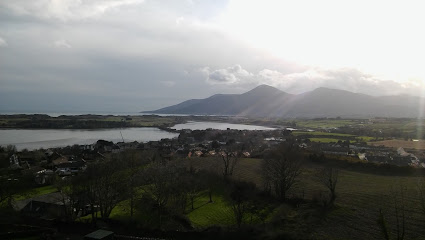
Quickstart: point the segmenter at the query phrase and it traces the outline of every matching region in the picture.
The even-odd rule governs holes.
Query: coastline
[[[16,114],[8,115],[0,114],[0,129],[87,129],[113,129],[139,127],[154,127],[169,131],[174,131],[168,129],[177,124],[184,124],[191,121],[198,122],[216,122],[234,124],[254,125],[267,127],[280,128],[285,125],[279,124],[279,119],[253,118],[238,116],[219,116],[197,115],[169,115],[163,116],[154,114],[150,115],[114,115],[110,114],[106,115],[87,114],[77,115],[62,115],[55,117],[50,116],[46,114]]]

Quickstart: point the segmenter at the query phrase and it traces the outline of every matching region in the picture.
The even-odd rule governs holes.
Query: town
[[[158,152],[162,157],[171,158],[213,157],[224,154],[222,148],[227,146],[231,142],[239,147],[234,150],[243,158],[262,158],[265,152],[287,140],[295,141],[304,152],[312,154],[324,154],[331,158],[342,157],[351,161],[356,161],[365,163],[386,164],[400,166],[408,166],[416,168],[425,168],[425,154],[422,150],[411,149],[407,151],[402,147],[394,148],[369,144],[359,141],[352,143],[342,134],[340,139],[336,139],[335,142],[315,142],[310,140],[311,134],[314,133],[315,139],[319,139],[323,136],[328,137],[331,133],[325,132],[305,132],[299,131],[294,134],[289,130],[271,130],[267,131],[251,130],[217,130],[213,129],[201,130],[181,130],[179,137],[174,139],[163,139],[159,141],[139,142],[120,142],[114,143],[110,141],[99,140],[95,143],[87,145],[77,145],[61,148],[29,151],[25,150],[18,152],[11,146],[6,147],[4,151],[13,153],[9,158],[9,168],[33,174],[37,183],[45,184],[46,180],[55,174],[59,176],[69,176],[85,170],[88,163],[105,160],[108,156],[130,150],[142,151],[149,150]]]
[[[197,229],[207,229],[219,223],[203,220],[209,214],[201,212],[202,217],[196,216],[197,206],[203,198],[210,198],[206,203],[212,203],[215,197],[232,206],[237,228],[264,224],[275,213],[263,203],[274,205],[282,201],[296,209],[302,205],[314,203],[312,209],[325,209],[331,211],[335,201],[334,188],[329,198],[323,189],[320,193],[308,192],[308,187],[296,182],[295,177],[319,169],[336,174],[337,169],[365,174],[408,176],[422,173],[425,166],[425,154],[423,149],[384,146],[364,141],[372,138],[344,133],[338,128],[315,130],[290,127],[276,130],[219,130],[213,129],[199,130],[179,129],[177,138],[145,142],[114,142],[102,140],[86,145],[76,145],[59,148],[17,151],[14,146],[1,147],[1,166],[2,206],[20,217],[47,221],[49,226],[56,226],[60,223],[79,223],[87,233],[99,226],[110,226],[111,221],[124,221],[139,222],[138,227],[150,233],[143,236],[168,238],[205,237],[191,234],[199,233]],[[277,185],[264,174],[265,164],[273,154],[281,154],[285,158],[296,158],[300,165],[293,169],[294,181],[286,183],[288,187],[284,192],[273,190]],[[248,189],[261,195],[268,191],[268,197],[250,201],[250,206],[257,208],[259,212],[241,211],[244,201],[234,199],[235,189],[246,198],[244,191]],[[101,179],[112,186],[105,193],[103,188],[95,184],[99,189],[93,192],[93,199],[87,199],[90,193],[79,181],[95,183]],[[163,181],[175,181],[171,188],[176,189],[187,188],[157,195],[160,188],[165,191],[167,184],[157,179],[164,174],[169,176]],[[160,219],[145,221],[132,219],[136,212],[145,216],[150,216],[157,210]],[[116,232],[116,239],[125,239],[126,231],[105,227]],[[141,204],[149,204],[153,210],[147,213],[137,208]],[[57,229],[53,232],[43,229],[37,231],[58,236]],[[153,233],[154,228],[165,231],[164,235]],[[108,174],[121,177],[119,181],[108,178]],[[180,232],[190,232],[189,236],[176,234],[176,230]],[[109,202],[103,204],[101,198],[106,198]],[[233,193],[226,197],[222,191]],[[231,221],[228,215],[221,220]],[[115,192],[115,197],[105,197]],[[264,234],[257,229],[255,234]],[[248,182],[254,186],[243,185]],[[88,194],[85,198],[80,194]],[[258,206],[258,201],[264,202]],[[252,220],[247,220],[248,214]],[[229,227],[232,223],[223,225]]]

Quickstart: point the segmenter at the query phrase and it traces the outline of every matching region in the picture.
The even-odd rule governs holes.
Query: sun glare
[[[425,76],[424,68],[419,65],[423,62],[425,37],[420,25],[425,21],[425,17],[420,11],[422,3],[410,1],[273,1],[237,1],[232,0],[217,22],[229,33],[257,48],[261,48],[282,59],[304,64],[331,68],[338,67],[351,67],[389,79],[401,81],[412,79],[419,79],[424,82]]]

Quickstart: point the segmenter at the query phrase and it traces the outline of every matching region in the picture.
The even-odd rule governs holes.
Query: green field
[[[51,185],[47,185],[45,186],[34,188],[28,191],[27,192],[16,197],[15,200],[21,200],[34,197],[51,193],[59,191],[57,189],[57,188]]]
[[[350,142],[354,142],[359,141],[368,142],[374,140],[374,138],[373,137],[365,136],[358,136],[350,134],[336,133],[325,132],[317,131],[308,132],[304,131],[293,131],[292,134],[297,137],[307,138],[311,140],[309,141],[316,142],[328,143],[349,140]]]
[[[295,131],[291,133],[296,136],[304,135],[313,136],[329,136],[346,137],[355,137],[355,135],[348,134],[336,133],[323,132],[315,131],[311,132],[301,131]]]
[[[381,231],[377,223],[379,209],[382,208],[386,214],[390,228],[395,228],[394,217],[392,192],[399,192],[400,186],[405,190],[406,221],[407,230],[406,239],[425,239],[425,224],[423,220],[425,216],[421,215],[417,187],[418,182],[423,177],[399,177],[385,176],[341,170],[337,188],[336,208],[327,215],[324,221],[320,222],[319,226],[315,228],[317,238],[322,239],[382,239]],[[306,166],[303,171],[298,183],[291,193],[294,196],[304,196],[305,199],[312,199],[321,194],[326,194],[324,187],[319,184],[315,176],[315,168]],[[253,181],[261,188],[262,182],[260,172],[262,159],[241,159],[234,173],[234,178],[240,180]],[[212,159],[199,158],[191,160],[193,165],[203,168],[215,169],[219,166],[219,162]],[[291,212],[289,217],[295,221],[300,221],[299,218],[305,219],[310,214],[308,209],[301,208]],[[294,222],[295,227],[303,224],[306,222]],[[207,222],[203,221],[199,225],[208,226]]]
[[[201,193],[199,197],[194,200],[194,210],[191,210],[191,206],[189,202],[186,209],[186,215],[194,227],[200,229],[211,226],[233,226],[235,223],[232,210],[230,206],[221,193],[216,193],[212,195],[213,202],[209,202],[209,197],[205,192]],[[131,221],[130,206],[130,200],[128,199],[117,204],[117,205],[112,211],[110,217],[111,219],[123,221]],[[149,216],[139,209],[135,207],[133,220],[140,224],[145,224],[157,216]],[[91,220],[91,214],[78,219],[78,221],[86,222]],[[98,213],[99,217],[100,213]]]
[[[346,171],[341,171],[337,191],[338,197],[336,203],[338,207],[336,211],[331,212],[328,216],[325,224],[318,229],[323,236],[337,239],[350,237],[360,239],[378,239],[382,238],[379,226],[377,224],[378,212],[381,207],[386,214],[391,228],[395,228],[394,219],[394,193],[400,194],[400,187],[405,189],[405,197],[406,215],[410,216],[406,219],[406,223],[409,239],[418,238],[425,235],[423,220],[424,216],[420,212],[418,193],[416,188],[419,178],[415,177],[400,177],[382,176]],[[323,188],[317,184],[312,176],[312,169],[307,169],[302,176],[300,183],[296,190],[305,192],[307,198],[311,198]]]
[[[320,215],[309,205],[303,205],[297,208],[283,204],[275,209],[268,219],[285,219],[285,225],[281,226],[286,231],[296,234],[302,234],[307,228],[314,233],[314,239],[383,239],[380,227],[377,223],[380,208],[382,209],[388,222],[388,226],[394,235],[396,225],[394,207],[394,196],[399,196],[400,204],[400,192],[404,193],[404,202],[406,217],[406,239],[425,239],[425,216],[421,213],[420,202],[417,189],[418,183],[424,176],[399,177],[378,175],[344,170],[340,170],[337,188],[337,197],[334,208],[325,214]],[[207,194],[203,193],[194,201],[194,211],[188,203],[186,210],[186,215],[194,228],[201,229],[211,226],[235,227],[235,222],[232,210],[223,193],[215,192],[213,196],[213,202],[210,203]],[[304,166],[298,182],[288,196],[302,198],[310,202],[327,194],[325,188],[318,182],[315,165],[308,163]],[[234,179],[254,182],[260,189],[262,186],[261,167],[262,159],[244,158],[239,160],[233,176]],[[191,165],[195,168],[202,169],[207,169],[220,172],[220,158],[197,158],[185,159],[183,164]],[[130,218],[130,212],[129,199],[119,203],[112,211],[110,218],[127,222]],[[143,207],[136,210],[133,220],[142,224],[151,224],[152,216],[143,215]],[[42,187],[37,189],[37,194],[52,192],[54,187]],[[86,216],[78,221],[90,221],[91,216]],[[244,222],[250,222],[247,216]]]
[[[310,120],[297,120],[295,121],[297,126],[297,128],[313,128],[311,129],[337,128],[345,126],[356,125],[361,124],[366,120],[338,119],[312,119]]]
[[[195,200],[194,205],[194,209],[193,211],[189,205],[187,209],[190,211],[187,215],[188,217],[196,228],[202,228],[215,225],[228,226],[234,225],[235,223],[232,210],[231,208],[224,198],[222,194],[216,194],[212,196],[213,202],[211,203],[209,202],[209,198],[207,194],[203,194],[203,195]]]
[[[329,138],[307,138],[311,141],[314,142],[329,143],[338,143],[336,142],[341,141],[341,139]]]

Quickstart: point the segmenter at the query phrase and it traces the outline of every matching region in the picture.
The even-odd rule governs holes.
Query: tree
[[[96,207],[97,205],[102,219],[107,219],[115,206],[121,201],[125,199],[128,194],[128,176],[124,170],[124,165],[122,162],[110,159],[103,162],[99,162],[88,166],[86,171],[82,174],[80,179],[82,191],[84,191],[87,198],[87,202],[91,205],[93,224],[96,221],[97,215]]]
[[[13,153],[12,154],[17,152],[17,149],[15,145],[8,145],[7,144],[6,149],[5,151],[9,153]]]
[[[379,209],[379,214],[377,222],[379,226],[381,229],[382,234],[384,235],[384,239],[386,240],[390,240],[389,233],[388,224],[386,220],[383,212],[382,209]]]
[[[177,175],[176,168],[172,164],[165,161],[154,161],[149,167],[145,169],[144,174],[145,181],[146,187],[144,188],[145,192],[153,201],[157,210],[159,221],[159,229],[162,225],[162,219],[163,213],[169,201],[172,197],[172,193],[177,189],[173,189],[175,182],[179,179]]]
[[[190,171],[186,176],[185,180],[187,180],[185,182],[187,190],[186,192],[188,197],[190,201],[191,206],[191,210],[194,210],[194,202],[197,197],[199,197],[200,193],[204,186],[203,185],[202,180],[199,174],[194,171]]]
[[[133,217],[134,213],[136,199],[138,196],[138,192],[136,188],[141,184],[140,178],[140,174],[142,170],[147,164],[153,160],[154,156],[153,152],[142,151],[144,152],[134,150],[130,150],[121,153],[115,156],[115,161],[121,161],[125,166],[125,171],[127,179],[128,189],[127,193],[130,198],[130,216]]]
[[[405,238],[406,228],[406,222],[405,195],[406,189],[401,184],[399,191],[392,189],[390,192],[390,200],[392,200],[392,205],[389,209],[394,211],[389,215],[394,217],[395,223],[395,231],[397,240],[402,240]],[[380,227],[385,239],[389,240],[394,233],[391,229],[388,223],[393,221],[387,222],[384,211],[380,207],[379,212],[378,220],[377,222],[379,227]]]
[[[292,187],[296,182],[297,178],[301,172],[301,161],[302,157],[297,146],[294,144],[290,144],[286,143],[281,145],[276,149],[267,155],[263,162],[263,173],[264,185],[265,191],[271,193],[273,189],[276,196],[282,201],[286,199],[287,193]]]
[[[255,186],[253,183],[243,182],[235,182],[232,187],[230,195],[231,202],[231,206],[233,211],[238,228],[240,228],[243,221],[245,215],[249,212],[250,208],[251,207],[249,207],[253,198],[255,191]]]
[[[238,161],[238,153],[236,150],[237,146],[234,139],[230,139],[232,140],[227,141],[225,148],[220,151],[218,155],[222,158],[221,159],[223,164],[222,173],[224,178],[227,179],[228,177],[233,175],[233,172],[236,165]]]
[[[251,203],[250,203],[248,211],[251,215],[250,222],[251,224],[253,220],[254,215],[255,216],[262,222],[264,228],[266,225],[266,220],[267,218],[272,212],[274,208],[270,202],[268,201],[269,199],[262,197],[258,194]]]
[[[95,185],[98,198],[99,208],[101,215],[103,219],[109,218],[109,216],[113,209],[120,201],[124,199],[128,189],[126,186],[127,176],[121,171],[116,171],[117,165],[111,162],[110,163],[106,163],[99,166],[98,167],[101,172],[102,176],[95,179],[96,185]]]
[[[419,195],[421,211],[425,218],[425,178],[422,179],[422,180],[418,182],[417,187]]]
[[[81,210],[83,215],[84,213],[85,207],[88,202],[87,199],[85,189],[80,176],[76,176],[72,178],[66,178],[64,179],[57,177],[54,183],[54,185],[58,190],[61,195],[61,200],[63,204],[66,220],[71,221],[75,220],[81,212]]]
[[[213,192],[215,192],[220,187],[222,183],[222,179],[218,174],[205,170],[200,170],[198,173],[198,177],[202,185],[202,188],[207,190],[209,201],[211,204],[213,201]]]
[[[21,196],[25,196],[30,195],[34,180],[33,179],[32,175],[26,175],[22,176],[22,175],[14,171],[10,171],[7,169],[0,169],[0,205],[5,206],[11,207],[15,199]]]
[[[218,141],[214,140],[213,142],[212,140],[211,147],[214,149],[219,149],[221,145],[220,144]]]
[[[225,150],[223,152],[222,150],[219,154],[222,160],[223,165],[222,174],[225,179],[229,178],[228,177],[233,175],[233,172],[238,160],[238,158],[237,153]]]
[[[317,177],[320,183],[326,187],[329,191],[329,202],[325,205],[331,206],[333,205],[336,198],[336,187],[338,180],[339,170],[331,167],[327,167],[329,168],[325,168],[319,169],[317,171]]]

